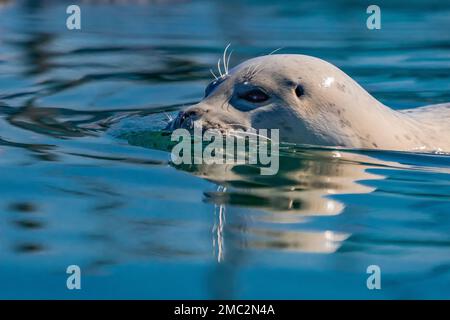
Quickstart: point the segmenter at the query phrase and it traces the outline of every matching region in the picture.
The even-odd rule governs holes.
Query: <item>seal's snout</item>
[[[189,109],[185,111],[180,112],[179,117],[178,115],[179,120],[178,127],[185,128],[191,128],[194,121],[195,121],[200,118],[203,112],[203,111],[197,108],[193,108],[195,109]]]
[[[215,106],[204,103],[200,103],[190,107],[183,111],[180,111],[175,119],[170,122],[166,128],[166,130],[172,131],[176,129],[186,129],[191,131],[195,128],[201,127],[203,131],[213,129],[225,132],[228,130],[249,128],[252,125],[246,119],[242,117],[242,113],[233,112],[233,107],[224,108],[219,106]]]
[[[196,108],[191,108],[184,111],[180,111],[175,119],[170,123],[169,124],[166,129],[173,130],[178,128],[191,129],[192,129],[195,121],[201,118],[204,111],[199,108],[195,107]]]

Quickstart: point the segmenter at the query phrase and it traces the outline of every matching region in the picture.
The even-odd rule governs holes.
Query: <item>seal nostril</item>
[[[191,118],[194,118],[200,116],[202,112],[201,111],[197,109],[192,109],[194,110],[188,110],[180,112],[177,119],[178,119],[178,126],[182,126],[189,122],[189,120],[196,120]]]
[[[197,109],[194,109],[186,111],[186,116],[189,117],[196,117],[200,116],[203,112],[201,110]]]

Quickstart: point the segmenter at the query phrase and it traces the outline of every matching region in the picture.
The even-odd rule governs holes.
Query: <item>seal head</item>
[[[304,55],[278,54],[259,57],[245,61],[208,85],[203,100],[180,113],[176,119],[168,125],[168,129],[184,128],[191,129],[200,122],[204,129],[217,129],[223,132],[239,129],[279,129],[281,141],[287,142],[312,145],[335,146],[354,148],[378,148],[392,150],[432,150],[450,148],[449,142],[443,144],[440,138],[432,138],[439,132],[431,125],[421,122],[419,117],[393,110],[379,102],[350,77],[338,68],[324,60]]]

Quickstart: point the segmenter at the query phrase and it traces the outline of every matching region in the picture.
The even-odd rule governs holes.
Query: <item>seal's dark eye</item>
[[[253,89],[251,90],[246,92],[239,95],[240,98],[252,103],[260,103],[265,101],[269,99],[269,96],[264,92],[260,89]]]
[[[304,95],[304,89],[301,85],[297,85],[295,89],[295,94],[296,92],[297,97],[299,97],[299,98]]]

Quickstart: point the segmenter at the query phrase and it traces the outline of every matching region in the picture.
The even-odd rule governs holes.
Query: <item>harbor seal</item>
[[[348,148],[432,152],[450,152],[450,103],[434,105],[404,110],[394,110],[384,105],[371,95],[349,76],[335,66],[321,59],[305,55],[287,54],[275,54],[253,58],[242,63],[230,70],[225,66],[226,71],[207,86],[204,98],[197,104],[189,107],[168,124],[167,129],[172,130],[179,128],[191,129],[200,120],[204,129],[217,129],[225,132],[238,129],[279,129],[281,141],[291,143]]]

